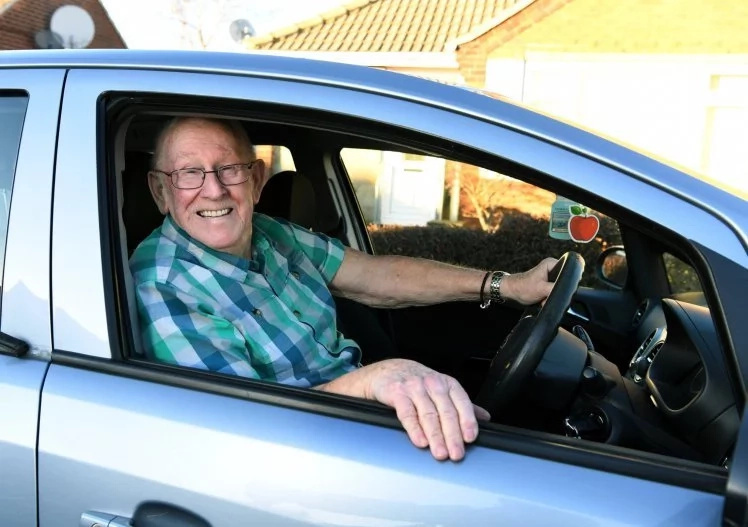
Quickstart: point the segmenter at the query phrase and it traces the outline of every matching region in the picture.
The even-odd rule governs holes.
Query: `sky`
[[[101,0],[129,48],[136,49],[208,49],[230,51],[242,51],[242,45],[232,39],[229,29],[232,21],[239,19],[248,20],[258,35],[278,29],[313,16],[345,2],[345,0]]]

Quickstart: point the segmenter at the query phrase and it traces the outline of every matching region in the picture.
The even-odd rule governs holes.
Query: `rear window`
[[[11,196],[21,136],[28,98],[24,96],[6,94],[0,93],[0,148],[0,270],[4,269],[4,260]]]

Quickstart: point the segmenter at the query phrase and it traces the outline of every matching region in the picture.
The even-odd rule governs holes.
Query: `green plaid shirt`
[[[328,382],[357,367],[361,353],[357,344],[337,331],[335,305],[328,286],[343,261],[344,247],[339,241],[286,222],[255,213],[253,217],[252,259],[248,260],[212,249],[190,237],[168,215],[162,224],[137,247],[130,260],[130,267],[134,278],[144,345],[147,356],[167,363],[306,387]]]

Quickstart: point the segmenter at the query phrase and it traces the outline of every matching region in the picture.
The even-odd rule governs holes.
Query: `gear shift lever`
[[[572,329],[573,334],[578,338],[584,342],[586,346],[588,351],[594,351],[594,346],[591,339],[589,335],[584,328],[580,325],[575,325]]]

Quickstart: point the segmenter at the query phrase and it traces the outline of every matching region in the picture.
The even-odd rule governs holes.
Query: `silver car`
[[[2,284],[0,323],[0,522],[1,526],[246,525],[278,526],[689,525],[746,525],[748,512],[748,431],[743,418],[748,370],[748,207],[745,200],[605,139],[509,103],[457,87],[367,68],[261,55],[67,50],[0,53],[0,208]],[[525,268],[532,226],[554,230],[527,209],[510,207],[536,198],[550,209],[557,195],[594,212],[602,231],[589,244],[545,236],[538,247],[542,256],[580,253],[588,261],[582,285],[566,280],[565,300],[548,326],[535,323],[540,315],[504,303],[481,311],[476,302],[396,310],[376,310],[340,300],[339,327],[362,344],[365,362],[396,355],[416,359],[455,376],[478,401],[502,407],[459,463],[437,461],[411,444],[391,409],[369,401],[156,363],[142,354],[128,261],[130,252],[161,220],[144,184],[158,129],[170,116],[183,114],[228,116],[242,120],[273,170],[259,209],[335,236],[358,250],[429,256],[453,246],[446,259],[482,257],[495,269]],[[493,233],[463,222],[469,185],[486,185],[516,200],[488,207]],[[524,366],[505,373],[502,343],[515,326],[520,346],[543,331],[547,339],[521,352]]]

